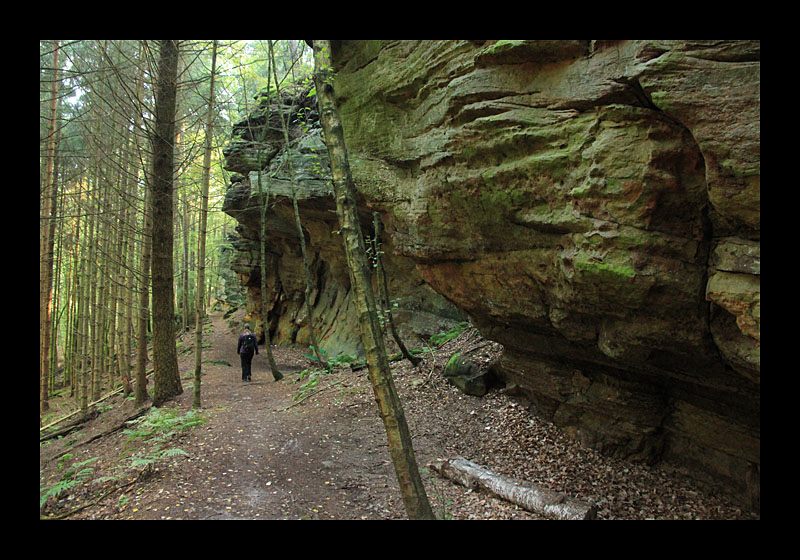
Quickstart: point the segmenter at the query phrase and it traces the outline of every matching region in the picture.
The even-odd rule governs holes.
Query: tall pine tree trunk
[[[202,348],[202,326],[205,313],[204,299],[205,287],[205,263],[208,203],[213,132],[214,108],[214,95],[217,49],[217,40],[213,41],[212,64],[205,136],[205,147],[203,167],[200,222],[198,238],[198,267],[196,296],[195,337],[195,362],[194,379],[193,408],[201,408]]]
[[[153,173],[152,180],[153,204],[152,237],[153,251],[152,258],[153,324],[154,406],[159,406],[183,392],[177,366],[174,318],[173,248],[173,202],[175,118],[176,111],[178,47],[175,40],[161,40],[160,45],[160,54],[156,95],[155,118],[155,134],[153,138]]]
[[[435,519],[420,476],[402,406],[391,375],[371,284],[365,246],[357,212],[355,189],[349,166],[342,128],[335,99],[330,58],[330,42],[326,40],[314,40],[315,79],[320,115],[325,141],[329,151],[338,216],[353,287],[360,331],[369,370],[369,375],[387,435],[388,443],[405,508],[410,519]]]
[[[135,181],[131,178],[136,176],[136,166],[130,154],[136,141],[131,135],[124,140],[123,173],[121,199],[122,207],[121,211],[123,227],[120,237],[121,241],[120,258],[131,265],[124,265],[120,267],[120,283],[117,303],[120,315],[117,327],[117,338],[119,342],[118,359],[118,373],[124,388],[123,393],[125,397],[129,396],[133,391],[130,372],[131,352],[131,323],[133,315],[133,309],[134,273],[132,263],[134,263],[132,224],[134,217],[133,205],[131,203]],[[133,114],[134,130],[136,127],[136,113]]]
[[[152,244],[151,232],[152,228],[152,194],[149,186],[145,189],[143,208],[143,220],[142,249],[139,272],[140,274],[136,326],[137,346],[135,364],[135,406],[139,407],[143,406],[148,398],[147,387],[146,367],[148,359],[147,348],[147,334],[150,310],[150,287]],[[148,186],[150,181],[146,181]]]
[[[150,283],[152,244],[152,194],[149,186],[152,180],[148,171],[149,166],[142,164],[141,168],[145,184],[142,209],[141,248],[140,261],[138,279],[138,304],[132,308],[136,309],[136,338],[135,377],[135,406],[139,407],[143,406],[148,398],[147,387],[146,367],[148,359],[147,346],[147,334],[150,310]],[[142,94],[144,78],[144,69],[136,81],[136,87],[137,99]],[[138,110],[134,118],[134,131],[141,126],[140,112]],[[134,141],[136,149],[141,153],[140,139],[134,134]]]
[[[50,129],[47,145],[46,170],[43,198],[44,205],[42,216],[44,220],[41,228],[40,247],[40,413],[49,410],[48,394],[50,338],[50,327],[52,320],[53,241],[55,220],[56,180],[54,169],[55,165],[57,128],[57,109],[59,74],[59,45],[56,41],[53,56],[53,79],[51,87],[50,114]]]
[[[83,250],[81,252],[84,256],[82,260],[81,273],[84,284],[80,316],[80,332],[79,337],[81,349],[80,410],[85,415],[88,411],[88,395],[90,380],[92,372],[90,315],[95,287],[94,286],[95,251],[97,235],[97,214],[94,200],[98,186],[96,167],[92,180],[87,179],[88,188],[86,206],[89,218]]]

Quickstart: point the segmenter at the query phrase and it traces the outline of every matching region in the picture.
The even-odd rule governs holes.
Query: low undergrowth
[[[158,463],[170,458],[188,455],[185,451],[177,447],[168,447],[167,443],[181,433],[203,424],[208,420],[199,412],[193,409],[182,414],[179,409],[159,408],[153,407],[145,414],[126,423],[131,427],[122,431],[127,437],[117,464],[110,467],[104,476],[96,476],[96,467],[91,465],[100,458],[94,457],[84,461],[70,462],[74,456],[71,452],[64,455],[59,459],[58,470],[61,474],[60,479],[55,482],[47,483],[40,479],[40,513],[49,507],[54,508],[69,495],[83,490],[91,495],[100,493],[100,499],[117,490],[128,486],[151,475]],[[91,500],[80,507],[59,515],[62,518],[88,506]],[[92,487],[99,489],[93,492]],[[124,494],[121,503],[125,501]],[[129,481],[123,484],[124,479]]]

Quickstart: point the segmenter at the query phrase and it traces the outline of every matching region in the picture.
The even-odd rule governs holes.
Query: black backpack
[[[240,352],[241,354],[245,354],[254,353],[257,342],[253,334],[245,334],[242,342]]]

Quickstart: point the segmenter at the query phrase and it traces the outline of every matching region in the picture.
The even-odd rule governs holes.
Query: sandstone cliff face
[[[499,370],[506,382],[520,385],[543,414],[577,438],[609,454],[676,465],[709,482],[720,484],[758,509],[760,470],[760,49],[757,41],[345,41],[335,44],[336,87],[353,173],[366,211],[381,211],[396,287],[404,292],[406,316],[466,313],[486,337],[505,345]],[[316,194],[305,202],[312,220],[307,226],[321,280],[316,308],[330,310],[330,334],[346,314],[349,282],[334,232],[337,227],[332,201]],[[291,233],[274,224],[273,272],[285,287],[293,281]],[[301,324],[296,311],[290,322],[281,312],[277,331]],[[298,294],[284,288],[276,297],[276,309]],[[251,226],[242,226],[243,238],[258,243]],[[253,283],[252,269],[243,262],[242,274]],[[248,189],[247,181],[234,185],[229,194]]]
[[[321,139],[315,97],[308,97],[308,91],[287,92],[279,104],[262,96],[258,107],[243,121],[235,125],[231,142],[223,149],[227,169],[235,173],[226,193],[223,210],[238,221],[230,265],[247,291],[247,315],[260,339],[264,339],[260,260],[260,209],[267,192],[269,200],[265,234],[268,312],[272,342],[311,344],[305,305],[305,272],[293,210],[292,196],[296,197],[306,240],[310,273],[313,286],[311,295],[315,333],[322,349],[333,359],[340,354],[363,355],[356,319],[351,302],[350,277],[338,232],[339,226],[331,190],[327,150]],[[417,272],[411,259],[395,254],[389,238],[384,236],[385,263],[389,271],[389,290],[401,335],[410,347],[419,346],[418,342],[469,318],[425,283]],[[283,133],[278,114],[279,105],[284,114],[294,115],[290,124],[291,159],[294,170],[294,181],[282,151]],[[364,235],[371,235],[372,214],[365,205],[362,220]]]

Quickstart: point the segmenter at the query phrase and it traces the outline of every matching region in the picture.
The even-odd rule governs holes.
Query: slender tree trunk
[[[107,330],[108,274],[110,257],[108,248],[111,231],[111,227],[108,221],[111,213],[109,209],[109,197],[111,189],[111,172],[107,169],[102,181],[102,192],[98,192],[97,210],[98,214],[98,244],[96,260],[97,288],[93,319],[94,327],[93,339],[95,346],[93,354],[96,364],[93,368],[92,401],[98,400],[102,396],[103,376],[109,372],[107,365],[108,354],[107,347]],[[110,153],[113,148],[109,145],[107,149]]]
[[[260,210],[260,267],[261,277],[260,282],[261,290],[262,308],[264,327],[265,348],[271,372],[275,381],[280,381],[283,377],[277,366],[272,350],[270,330],[268,315],[268,302],[266,278],[267,274],[265,241],[266,233],[266,215],[270,192],[269,186],[265,192],[260,192],[262,204]],[[261,170],[259,166],[257,177],[259,188],[259,192],[263,189],[262,183]]]
[[[80,331],[81,357],[80,401],[82,414],[88,412],[88,391],[94,366],[92,358],[92,351],[90,323],[91,319],[90,315],[93,304],[95,288],[95,250],[97,235],[97,227],[96,206],[93,201],[96,197],[98,186],[97,173],[95,169],[93,181],[87,181],[88,187],[86,208],[89,216],[83,253],[81,276],[84,282],[82,309],[80,316],[81,327]]]
[[[205,314],[204,298],[205,288],[205,263],[208,203],[213,132],[214,108],[214,95],[217,49],[217,41],[213,40],[212,64],[205,136],[205,149],[203,167],[200,222],[198,238],[198,267],[196,296],[195,337],[195,358],[193,408],[201,408],[202,350],[202,332],[203,318]]]
[[[183,253],[181,270],[182,280],[181,314],[182,320],[182,326],[181,333],[184,333],[189,327],[189,316],[191,305],[190,299],[189,278],[189,235],[190,223],[188,193],[183,188],[180,197],[182,208],[180,224],[181,224]]]
[[[174,315],[173,248],[173,216],[174,152],[178,51],[177,42],[173,40],[161,40],[156,96],[155,119],[155,134],[153,138],[153,175],[152,179],[153,201],[153,245],[152,268],[153,303],[153,324],[154,406],[159,406],[183,392],[177,366]]]
[[[99,198],[100,184],[100,168],[99,147],[93,145],[95,169],[94,174],[94,182],[89,199],[89,211],[94,213],[89,251],[88,265],[85,272],[88,276],[88,294],[86,314],[87,351],[86,356],[89,366],[84,382],[87,390],[94,391],[95,381],[98,375],[98,371],[100,358],[98,352],[97,334],[98,330],[97,320],[98,280],[98,248],[100,237],[100,223],[101,219]],[[88,391],[85,398],[89,399]],[[97,400],[91,397],[91,401]]]
[[[152,246],[152,195],[150,186],[152,179],[148,173],[148,166],[140,162],[140,168],[145,179],[144,198],[142,208],[141,248],[138,287],[138,304],[134,307],[136,311],[136,330],[135,385],[135,406],[142,407],[148,399],[146,369],[148,359],[147,346],[147,336],[150,308],[150,277]],[[137,100],[141,95],[144,79],[144,69],[136,84],[136,94]],[[134,130],[138,129],[141,123],[139,110],[134,117]],[[138,137],[134,136],[137,151],[142,152]]]
[[[131,237],[133,214],[130,202],[133,181],[131,179],[132,171],[135,166],[130,165],[131,159],[130,155],[133,138],[126,138],[122,145],[124,150],[122,172],[122,186],[120,196],[121,207],[120,212],[122,218],[121,223],[119,256],[121,264],[119,268],[120,274],[117,296],[117,304],[119,316],[117,323],[117,338],[119,342],[119,348],[116,354],[117,358],[118,374],[123,384],[123,395],[127,398],[133,391],[130,375],[130,364],[131,344],[130,335],[131,307],[128,302],[131,295],[133,283],[132,279],[133,275],[132,264],[125,265],[133,262],[131,249],[133,245]]]
[[[48,393],[50,334],[50,326],[52,319],[53,238],[55,221],[56,179],[54,171],[56,152],[58,83],[59,85],[59,43],[56,41],[53,56],[53,79],[51,87],[50,114],[50,129],[47,145],[47,149],[43,214],[44,221],[41,228],[40,247],[40,413],[49,410]]]
[[[66,189],[63,184],[60,189],[58,179],[59,174],[58,167],[59,161],[58,157],[59,149],[57,138],[54,155],[56,155],[53,172],[54,182],[54,188],[53,195],[54,199],[50,233],[50,246],[53,247],[55,239],[58,239],[58,249],[55,255],[50,250],[51,271],[49,275],[51,279],[52,291],[49,318],[47,328],[49,339],[50,352],[48,369],[50,378],[48,391],[52,393],[55,389],[55,373],[58,369],[58,343],[59,327],[63,313],[67,304],[61,305],[62,311],[58,312],[60,301],[64,301],[62,295],[62,258],[64,242],[64,220],[58,219],[58,227],[56,228],[56,218],[63,210]]]
[[[272,350],[268,313],[268,303],[266,277],[266,251],[265,247],[266,229],[266,215],[270,195],[269,180],[266,192],[263,188],[261,167],[259,163],[257,173],[258,193],[262,201],[260,209],[260,227],[259,248],[261,277],[260,282],[265,348],[271,372],[275,381],[280,381],[283,377],[277,366]],[[261,161],[261,143],[262,137],[257,144],[257,161]],[[268,69],[268,76],[267,91],[269,96],[271,80],[271,74]],[[266,123],[269,123],[269,115],[270,105],[269,100],[266,105],[267,113]]]
[[[150,307],[149,303],[150,295],[150,278],[152,243],[151,231],[152,227],[152,199],[151,190],[148,186],[145,190],[143,217],[142,250],[140,264],[139,299],[137,309],[137,343],[135,367],[135,406],[142,407],[148,399],[147,386],[146,367],[148,359],[147,346],[147,335]],[[151,181],[145,181],[148,185]]]
[[[326,40],[314,40],[315,78],[318,101],[325,142],[329,151],[338,216],[354,292],[359,325],[369,371],[369,375],[387,435],[388,443],[406,510],[410,519],[435,519],[422,482],[412,445],[411,438],[400,400],[393,382],[380,327],[370,279],[365,247],[357,212],[355,190],[351,174],[334,92],[330,58],[330,42]]]
[[[81,248],[81,221],[80,209],[83,186],[83,179],[79,178],[75,207],[78,211],[76,222],[75,237],[73,243],[74,250],[73,277],[72,300],[73,311],[70,323],[72,330],[70,341],[71,352],[69,354],[70,373],[72,378],[70,395],[78,400],[79,396],[75,390],[79,391],[78,382],[78,373],[82,366],[80,362],[80,348],[81,340],[80,331],[81,319],[80,310],[83,299],[82,294],[81,276],[83,268],[81,265],[83,252]]]
[[[69,375],[70,381],[70,396],[75,397],[77,379],[76,375],[79,365],[78,357],[79,339],[79,304],[82,299],[81,294],[80,276],[81,270],[80,265],[81,253],[81,230],[82,222],[79,209],[81,200],[83,180],[80,176],[76,183],[77,190],[75,206],[78,210],[75,225],[75,234],[72,244],[73,249],[72,253],[73,259],[72,268],[71,293],[68,299],[70,303],[70,315],[67,323],[69,342],[65,344],[65,375]]]
[[[389,297],[388,282],[384,266],[380,242],[382,229],[382,223],[378,212],[373,212],[373,223],[375,239],[374,246],[374,250],[375,266],[377,274],[376,280],[377,284],[380,302],[384,310],[384,314],[387,318],[391,333],[403,356],[415,366],[421,362],[421,358],[413,356],[406,347],[398,333],[393,319],[392,304]]]
[[[321,366],[327,369],[328,365],[322,355],[315,333],[313,325],[313,308],[311,300],[311,282],[309,266],[304,234],[300,218],[297,200],[295,182],[295,172],[290,153],[288,126],[281,109],[281,95],[277,72],[275,65],[272,40],[269,44],[270,60],[276,85],[276,91],[278,99],[279,116],[281,121],[284,137],[284,151],[287,164],[289,168],[293,207],[296,228],[298,232],[305,275],[305,303],[308,325],[312,347]]]

